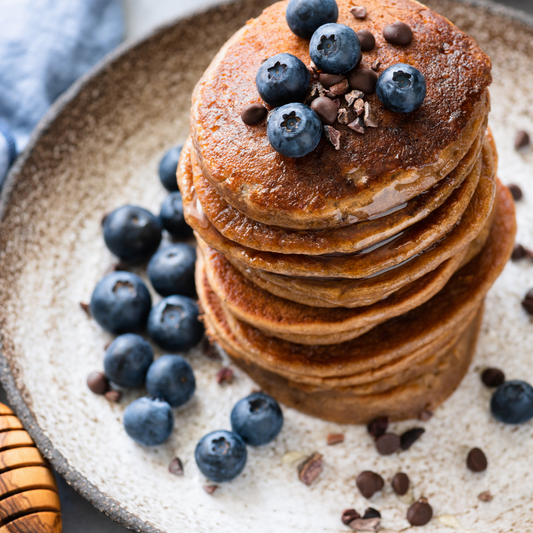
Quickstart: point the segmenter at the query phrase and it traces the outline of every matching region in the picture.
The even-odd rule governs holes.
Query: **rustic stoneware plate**
[[[168,444],[149,450],[132,443],[121,426],[124,408],[144,391],[128,393],[118,405],[90,393],[84,383],[88,373],[102,367],[103,348],[111,339],[79,307],[89,300],[93,287],[115,261],[103,244],[100,225],[103,214],[124,203],[136,203],[156,211],[166,195],[157,178],[156,166],[166,147],[186,139],[190,96],[193,86],[223,42],[248,19],[258,14],[269,0],[250,0],[214,9],[164,27],[141,42],[118,51],[69,91],[53,108],[11,174],[2,196],[0,238],[0,321],[3,362],[2,378],[12,404],[45,455],[72,486],[112,518],[135,531],[239,533],[335,532],[345,529],[339,520],[342,510],[353,506],[361,512],[370,505],[382,511],[383,531],[396,532],[407,528],[407,503],[395,497],[388,482],[398,470],[409,473],[416,497],[428,497],[437,517],[423,531],[450,531],[449,526],[484,533],[532,531],[533,527],[533,476],[529,475],[533,448],[533,424],[507,428],[492,419],[489,410],[490,391],[482,386],[478,374],[487,364],[503,367],[509,377],[533,380],[533,325],[521,308],[520,299],[533,281],[533,263],[510,263],[487,299],[486,314],[477,354],[469,374],[452,398],[427,422],[425,435],[406,453],[380,458],[364,427],[344,427],[319,421],[285,408],[285,429],[272,445],[250,450],[245,474],[208,496],[192,455],[196,442],[207,431],[229,427],[229,413],[234,403],[253,389],[254,383],[238,371],[233,384],[218,386],[214,377],[224,361],[209,358],[198,349],[189,354],[199,384],[194,400],[176,412],[176,429]],[[515,153],[513,145],[516,129],[533,130],[533,23],[524,16],[486,3],[431,0],[430,5],[475,37],[494,62],[492,127],[500,150],[500,178],[521,185],[526,196],[518,205],[519,241],[533,248],[533,152]],[[300,483],[295,470],[299,458],[316,450],[324,454],[325,470],[310,488]],[[368,503],[355,488],[355,475],[367,468],[381,473],[387,482],[385,489]],[[472,474],[465,466],[466,451],[475,445],[485,449],[490,465],[484,474]],[[176,454],[184,461],[184,477],[168,474],[168,465]],[[326,435],[331,432],[345,432],[345,443],[327,448]],[[411,420],[394,426],[397,432],[422,424]],[[490,490],[494,498],[490,503],[480,501],[477,495]]]

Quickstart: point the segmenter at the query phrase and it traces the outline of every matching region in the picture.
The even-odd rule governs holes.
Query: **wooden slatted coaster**
[[[32,439],[10,408],[0,403],[0,533],[61,533],[62,527],[60,503],[55,478],[47,462],[36,447]]]

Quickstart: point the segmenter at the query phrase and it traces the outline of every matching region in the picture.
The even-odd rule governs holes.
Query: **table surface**
[[[151,0],[123,0],[126,22],[126,39],[138,39],[155,27],[170,19],[197,11],[219,3],[221,0],[197,0],[193,3],[185,0],[159,0],[155,2]],[[97,510],[70,487],[60,476],[56,474],[62,506],[64,533],[124,533],[128,530],[119,526]],[[533,0],[500,0],[499,3],[526,11],[533,14]],[[0,385],[0,402],[8,403],[4,392]]]

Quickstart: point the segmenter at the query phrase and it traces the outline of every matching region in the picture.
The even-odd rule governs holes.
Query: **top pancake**
[[[363,4],[369,12],[365,20],[356,20],[349,12],[351,0],[339,0],[339,22],[358,30],[369,29],[376,37],[376,48],[363,54],[361,67],[369,68],[379,60],[378,75],[391,65],[402,62],[416,66],[426,77],[428,91],[423,105],[414,113],[400,114],[385,109],[375,94],[367,97],[379,127],[368,128],[363,136],[335,122],[335,127],[341,131],[341,148],[337,151],[323,138],[315,151],[303,158],[292,159],[279,155],[269,144],[266,133],[266,122],[250,127],[241,122],[240,113],[245,105],[262,101],[255,86],[255,75],[263,59],[287,51],[309,64],[308,41],[293,35],[285,20],[286,1],[274,4],[236,34],[219,53],[195,89],[191,119],[191,134],[197,159],[204,175],[229,204],[259,222],[298,229],[334,227],[355,222],[383,212],[412,198],[449,174],[468,151],[483,124],[489,108],[487,88],[491,81],[490,62],[474,41],[441,16],[412,0],[365,0]],[[413,42],[407,46],[397,46],[387,43],[382,36],[383,27],[397,21],[402,21],[410,25],[414,32]]]

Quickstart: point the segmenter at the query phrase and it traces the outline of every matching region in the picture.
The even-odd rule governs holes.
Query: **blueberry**
[[[148,342],[138,335],[129,333],[117,337],[111,344],[106,351],[104,359],[104,370],[107,378],[118,385],[125,387],[137,387],[144,383],[147,371],[153,361],[153,352],[152,348]]]
[[[319,70],[329,74],[345,74],[352,70],[358,63],[361,56],[361,48],[359,39],[355,31],[349,27],[341,24],[330,23],[322,26],[316,30],[311,39],[309,47],[309,51],[311,58]]]
[[[231,416],[231,422],[232,430],[242,438],[245,443],[254,446],[258,446],[266,444],[275,439],[281,430],[283,425],[283,414],[277,402],[270,396],[261,392],[253,393],[237,402],[232,411]]]
[[[182,357],[178,355],[164,355],[151,365],[146,376],[146,387],[149,394],[154,397],[161,397],[173,407],[178,407],[184,404],[193,396],[196,386],[195,378],[190,364]]]
[[[161,206],[160,214],[160,218],[163,228],[167,230],[172,236],[180,238],[185,238],[192,235],[192,228],[185,222],[182,197],[180,192],[173,192],[166,197]]]
[[[263,62],[256,75],[256,84],[258,92],[265,102],[275,107],[300,100],[303,98],[308,89],[310,81],[310,75],[308,69],[302,61],[293,55],[286,53],[282,53],[271,57]]]
[[[338,18],[339,13],[337,4],[335,0],[290,0],[286,12],[286,17],[287,23],[294,34],[305,39],[310,39],[316,30],[321,26],[328,23],[336,23]]]
[[[407,113],[417,110],[422,104],[426,95],[426,83],[424,75],[416,68],[406,64],[399,63],[388,68],[384,71],[378,79],[376,89],[377,96],[386,108],[398,113]]]
[[[183,146],[179,145],[171,148],[165,153],[159,164],[159,177],[164,187],[170,192],[178,191],[179,190],[176,176],[177,168]]]
[[[533,416],[533,388],[526,382],[516,380],[506,382],[500,386],[494,393],[491,400],[491,410],[494,417],[501,422],[508,424],[521,424],[530,420]]]
[[[139,262],[148,258],[157,250],[161,240],[162,229],[161,220],[145,209],[137,206],[125,205],[115,210],[105,218],[103,230],[105,243],[109,250],[123,260],[131,262]]]
[[[152,285],[157,292],[163,296],[167,296],[179,294],[191,296],[195,294],[195,287],[194,274],[196,258],[196,251],[192,246],[182,243],[178,243],[166,247],[160,250],[153,256],[148,265],[147,273]]]
[[[322,123],[317,113],[307,106],[299,103],[293,103],[278,108],[273,111],[268,122],[267,131],[268,138],[273,148],[284,156],[294,158],[302,157],[313,151],[319,143],[322,135]]]
[[[202,474],[212,481],[217,482],[223,482],[230,481],[236,477],[241,473],[245,466],[247,458],[247,452],[246,447],[242,439],[236,434],[232,432],[224,430],[219,430],[208,434],[201,439],[198,444],[195,451],[195,456],[196,462]]]
[[[151,309],[148,321],[148,332],[151,338],[163,349],[172,352],[186,350],[196,345],[201,339],[203,335],[203,327],[198,318],[199,312],[196,302],[186,296],[175,295],[165,298]]]
[[[146,286],[140,277],[130,272],[120,271],[108,274],[98,283],[92,294],[90,305],[91,314],[99,325],[109,332],[118,334],[137,331],[145,326],[151,307],[151,296]]]
[[[123,423],[127,434],[136,442],[142,445],[149,446],[154,446],[162,443],[167,440],[172,432],[174,424],[174,420],[172,410],[170,406],[166,401],[155,398],[145,397],[136,400],[129,405],[125,410]]]

